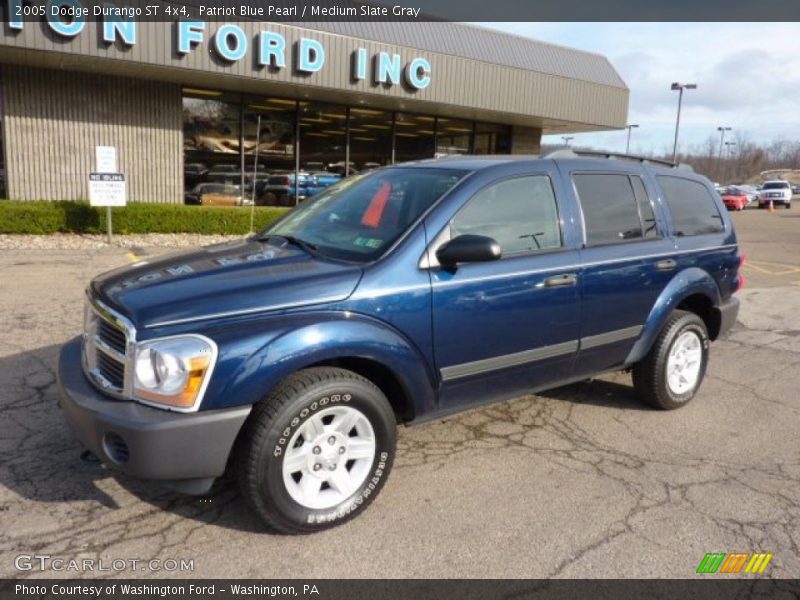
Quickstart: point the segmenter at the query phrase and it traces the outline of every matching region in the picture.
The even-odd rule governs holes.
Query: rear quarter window
[[[716,202],[706,186],[696,181],[672,176],[656,176],[663,193],[666,204],[672,216],[673,229],[676,236],[689,236],[720,232],[724,231],[723,221]]]
[[[641,240],[658,236],[653,211],[640,178],[622,173],[577,173],[572,176],[574,184],[582,210],[585,230],[585,246],[595,246]]]

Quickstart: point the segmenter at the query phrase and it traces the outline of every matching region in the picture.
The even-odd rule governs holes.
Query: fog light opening
[[[127,462],[129,458],[129,449],[127,444],[121,436],[113,432],[108,432],[103,439],[103,448],[106,454],[111,461],[117,464],[123,464]]]

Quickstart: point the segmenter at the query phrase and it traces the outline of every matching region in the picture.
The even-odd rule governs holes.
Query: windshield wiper
[[[312,255],[320,255],[317,245],[291,235],[275,234],[267,234],[259,237],[255,238],[260,241],[266,240],[270,238],[280,238],[293,245],[299,247]]]

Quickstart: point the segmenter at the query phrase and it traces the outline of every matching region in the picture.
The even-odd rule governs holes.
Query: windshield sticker
[[[383,245],[383,240],[376,238],[371,238],[359,237],[354,240],[353,245],[360,247],[365,247],[375,249],[379,248]]]

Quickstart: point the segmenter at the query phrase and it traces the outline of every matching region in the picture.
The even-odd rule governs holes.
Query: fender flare
[[[336,359],[352,358],[369,360],[379,364],[390,371],[400,383],[407,398],[413,406],[414,419],[436,408],[436,385],[427,360],[411,341],[387,324],[365,316],[350,313],[329,320],[303,323],[271,339],[249,355],[235,371],[223,393],[237,399],[236,404],[255,404],[271,392],[277,385],[295,372],[319,363]]]
[[[660,294],[645,322],[641,334],[626,358],[625,365],[629,366],[641,360],[650,350],[660,332],[670,313],[686,298],[695,294],[702,294],[709,298],[713,306],[719,306],[721,299],[718,285],[708,272],[698,267],[690,267],[676,274]]]

